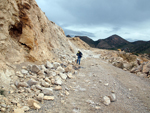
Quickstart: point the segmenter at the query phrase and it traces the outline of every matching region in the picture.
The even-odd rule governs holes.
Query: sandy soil
[[[81,68],[78,68],[78,73],[74,75],[74,79],[67,79],[65,83],[64,83],[62,87],[63,87],[62,91],[56,91],[54,92],[55,100],[53,101],[45,101],[44,104],[41,104],[42,108],[38,111],[29,111],[32,113],[86,113],[149,113],[150,111],[150,83],[149,79],[141,78],[135,75],[117,68],[106,62],[98,58],[94,58],[91,56],[85,59],[81,60],[81,66],[76,66]],[[113,91],[118,99],[107,106],[103,104],[102,99],[105,96],[109,96]],[[70,93],[67,95],[66,91]]]

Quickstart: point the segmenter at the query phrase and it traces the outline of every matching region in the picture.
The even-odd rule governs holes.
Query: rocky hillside
[[[68,98],[68,96],[71,92],[74,95],[78,88],[83,92],[86,91],[84,88],[80,88],[78,81],[77,83],[78,86],[71,86],[76,84],[74,79],[78,80],[81,76],[85,75],[90,74],[91,80],[96,79],[91,76],[91,73],[97,72],[94,76],[99,75],[98,69],[102,69],[99,71],[104,74],[104,78],[106,76],[110,78],[108,73],[104,73],[112,67],[110,67],[103,70],[102,65],[98,65],[99,60],[92,60],[95,59],[102,59],[112,63],[115,66],[133,72],[131,73],[141,74],[145,77],[149,76],[150,72],[150,63],[147,59],[143,59],[139,57],[134,56],[129,59],[131,55],[123,53],[115,54],[115,51],[100,50],[99,48],[96,53],[92,52],[98,49],[96,49],[94,50],[83,41],[77,37],[71,38],[66,37],[63,30],[53,22],[48,20],[48,19],[45,15],[40,9],[34,0],[0,0],[0,43],[0,101],[0,112],[17,113],[22,113],[26,112],[37,113],[40,109],[42,113],[46,113],[48,109],[47,107],[52,107],[51,111],[55,112],[55,108],[59,110],[62,107],[70,112],[72,108],[76,111],[78,108],[74,106],[68,109],[64,106],[66,99],[70,99],[71,101],[65,103],[71,105],[72,100],[76,100],[79,102],[81,102],[76,99],[71,99],[75,97]],[[80,49],[83,54],[82,60],[85,64],[83,65],[85,70],[87,65],[87,73],[78,73],[80,69],[84,68],[79,66],[75,63],[76,57],[76,52]],[[96,99],[99,103],[94,104],[95,109],[99,110],[101,106],[100,100]],[[90,79],[83,82],[83,78],[80,81],[80,85],[86,82],[90,83]],[[109,99],[109,105],[112,98],[107,97],[104,102],[104,105]],[[104,87],[100,88],[102,92],[108,93]],[[100,83],[99,78],[96,78],[98,85],[96,86],[103,86],[98,83]],[[99,96],[92,95],[89,97],[96,97],[100,96],[99,93],[95,93]],[[89,89],[88,91],[84,93],[89,94],[93,90]],[[91,58],[91,62],[87,62],[87,58]],[[70,84],[66,84],[68,80],[72,80]],[[86,84],[88,88],[92,88],[92,86]],[[121,40],[116,37],[116,42]],[[96,82],[93,80],[94,87]],[[87,101],[83,101],[84,105]],[[92,69],[91,66],[96,66]],[[76,94],[80,97],[81,92],[80,94]],[[130,104],[134,101],[129,101]],[[115,45],[117,43],[111,43]],[[116,110],[120,109],[120,106]],[[91,113],[92,110],[88,111]],[[105,63],[105,68],[107,65]],[[102,80],[106,82],[103,78]],[[147,99],[143,99],[144,101]],[[150,101],[146,101],[147,103]],[[47,105],[44,103],[48,103]],[[138,104],[139,106],[142,104]],[[86,111],[89,109],[85,109]]]
[[[0,13],[0,62],[2,65],[0,67],[7,67],[7,64],[20,63],[26,61],[32,61],[43,62],[47,60],[52,60],[53,58],[57,58],[55,53],[59,50],[62,52],[73,53],[74,51],[69,44],[69,40],[66,37],[63,30],[53,22],[48,20],[48,19],[38,6],[35,0],[1,0],[0,7],[1,10]]]

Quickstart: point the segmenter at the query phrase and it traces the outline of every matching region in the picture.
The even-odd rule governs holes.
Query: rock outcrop
[[[74,51],[73,50],[69,43],[69,40],[65,35],[63,30],[53,22],[48,20],[48,19],[45,15],[40,9],[35,1],[36,0],[0,0],[0,53],[0,59],[1,67],[5,68],[9,63],[13,64],[16,63],[20,63],[26,61],[35,61],[42,62],[48,60],[52,60],[53,58],[57,58],[55,52],[58,50],[63,51],[67,53],[71,53]]]

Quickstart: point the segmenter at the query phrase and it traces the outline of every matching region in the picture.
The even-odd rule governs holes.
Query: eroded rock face
[[[69,41],[65,35],[63,30],[53,22],[49,21],[47,17],[45,15],[40,9],[35,1],[36,0],[0,0],[0,30],[0,62],[4,63],[5,64],[5,62],[14,63],[20,63],[26,61],[26,60],[31,61],[38,61],[42,62],[46,60],[52,60],[53,58],[57,58],[54,53],[55,49],[65,50],[67,53],[72,52],[70,49],[71,47],[68,42],[70,42]],[[5,67],[6,65],[2,65],[2,67]]]

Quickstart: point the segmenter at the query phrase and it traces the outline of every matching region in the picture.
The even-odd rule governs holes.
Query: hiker
[[[80,66],[81,56],[82,58],[82,54],[79,50],[78,53],[76,55],[78,56],[77,63],[79,63]]]

